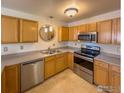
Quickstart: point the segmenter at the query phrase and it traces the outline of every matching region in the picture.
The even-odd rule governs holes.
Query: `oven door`
[[[93,59],[91,58],[86,57],[78,54],[74,54],[74,63],[80,66],[79,67],[79,68],[84,71],[92,75],[93,73]]]
[[[93,83],[93,59],[88,58],[88,60],[85,60],[87,59],[83,56],[76,54],[74,54],[74,69],[73,69],[75,73],[81,77],[85,80],[89,82],[89,83]]]

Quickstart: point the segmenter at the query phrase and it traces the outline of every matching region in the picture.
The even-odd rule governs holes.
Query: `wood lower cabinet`
[[[68,67],[71,69],[73,69],[74,63],[74,58],[73,53],[70,53],[69,51],[68,56]]]
[[[27,42],[37,42],[38,40],[38,23],[36,21],[32,21],[23,19],[21,20],[20,21],[20,42],[26,43]]]
[[[67,66],[66,54],[59,54],[62,56],[56,55],[56,73],[57,73],[65,69]],[[58,58],[58,56],[59,56],[59,57]]]
[[[18,43],[19,41],[18,32],[19,34],[19,19],[13,17],[5,16],[2,15],[1,18],[1,42],[2,44],[13,43]]]
[[[45,70],[45,79],[46,79],[54,75],[55,73],[55,63],[56,61],[55,56],[53,56],[45,58],[45,68],[44,66]]]
[[[95,60],[94,67],[94,83],[98,85],[109,86],[110,89],[112,90],[111,93],[120,93],[120,85],[121,87],[120,82],[120,66],[112,65],[113,64],[108,64],[104,62],[97,60]]]
[[[112,44],[120,44],[121,40],[121,36],[120,25],[120,18],[114,18],[116,19],[112,19]]]
[[[108,85],[109,84],[109,80],[108,77],[109,77],[108,70],[109,72],[108,68],[108,64],[98,61],[95,61],[94,70],[94,80],[95,84],[100,85]]]
[[[68,41],[69,39],[69,27],[60,27],[59,30],[59,41]]]
[[[20,93],[20,66],[18,65],[14,65],[6,67],[5,68],[2,74],[2,93]]]
[[[110,20],[106,20],[108,21],[104,21],[98,22],[97,26],[98,28],[97,27],[98,35],[98,43],[109,44],[111,43],[112,31],[112,21]]]
[[[53,56],[47,57],[45,59],[45,79],[49,78],[50,77],[63,70],[67,68],[68,67],[67,60],[68,62],[67,57],[67,53],[61,53],[63,54],[58,54]]]
[[[120,82],[120,67],[112,65],[111,65],[109,69],[109,79],[110,87],[111,85],[113,90],[112,93],[120,93],[120,85],[121,87]]]

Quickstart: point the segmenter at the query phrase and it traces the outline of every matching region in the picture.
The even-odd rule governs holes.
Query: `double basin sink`
[[[52,49],[48,50],[44,50],[40,52],[43,54],[52,54],[61,53],[62,51],[58,49]]]

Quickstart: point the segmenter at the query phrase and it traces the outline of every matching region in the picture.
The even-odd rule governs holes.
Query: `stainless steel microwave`
[[[78,35],[78,39],[79,41],[92,42],[97,43],[98,39],[97,41],[98,35],[97,37],[98,33],[96,32],[88,32],[86,33],[79,33]]]

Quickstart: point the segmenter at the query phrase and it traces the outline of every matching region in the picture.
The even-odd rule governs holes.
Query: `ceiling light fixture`
[[[75,16],[78,12],[78,9],[76,8],[67,8],[64,12],[67,16],[71,17]]]

